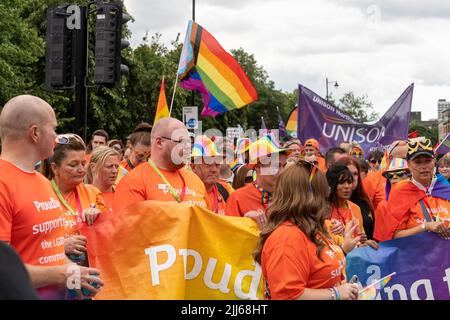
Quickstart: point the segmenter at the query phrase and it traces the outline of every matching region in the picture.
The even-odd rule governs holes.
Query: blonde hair
[[[120,160],[120,156],[119,152],[114,149],[109,147],[102,146],[97,148],[91,153],[91,156],[89,164],[87,167],[85,181],[86,184],[92,184],[93,182],[93,174],[91,166],[91,164],[95,164],[95,169],[96,171],[103,166],[108,157],[113,156],[117,156]]]

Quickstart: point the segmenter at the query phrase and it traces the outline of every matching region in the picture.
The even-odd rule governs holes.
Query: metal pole
[[[80,5],[80,12],[81,28],[75,30],[75,57],[74,61],[75,77],[75,109],[76,127],[74,131],[79,131],[85,142],[87,142],[87,107],[88,91],[86,83],[88,68],[88,62],[87,58],[88,52],[88,31],[87,8]]]
[[[326,78],[326,101],[328,101],[328,78]]]
[[[174,86],[173,93],[171,101],[169,113],[169,117],[171,117],[172,113],[172,109],[175,95],[176,90],[179,77],[178,72],[177,73],[176,78]]]
[[[193,0],[192,3],[192,19],[195,23],[195,0]],[[195,102],[195,93],[196,92],[192,91],[191,98],[191,106],[194,106]]]

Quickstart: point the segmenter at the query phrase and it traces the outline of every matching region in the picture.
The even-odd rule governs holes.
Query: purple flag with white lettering
[[[313,138],[319,141],[321,152],[326,152],[329,148],[334,147],[345,141],[350,142],[354,141],[359,143],[367,154],[374,149],[384,149],[393,141],[408,138],[408,132],[413,91],[414,84],[411,84],[384,115],[379,121],[374,124],[366,124],[360,122],[344,112],[304,86],[299,85],[298,137],[302,141]]]
[[[435,153],[443,155],[448,153],[449,151],[450,153],[450,133],[445,136],[445,137],[437,147],[436,146]]]

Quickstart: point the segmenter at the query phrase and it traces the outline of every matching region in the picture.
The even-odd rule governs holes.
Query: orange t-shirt
[[[439,198],[430,196],[426,196],[423,200],[427,209],[430,218],[434,218],[438,217],[442,221],[448,226],[450,225],[450,202],[444,199]],[[399,227],[398,225],[397,230],[403,230],[412,228],[417,226],[421,224],[426,221],[425,215],[423,213],[422,208],[419,202],[409,208],[408,212],[400,222]]]
[[[284,222],[272,232],[264,244],[261,260],[261,264],[263,276],[268,285],[270,292],[270,299],[277,299],[289,300],[296,299],[304,293],[305,288],[312,289],[321,289],[334,287],[339,285],[344,281],[345,257],[340,247],[334,244],[330,240],[326,241],[326,245],[320,253],[322,260],[318,258],[316,253],[317,247],[300,229],[289,222]]]
[[[326,164],[326,162],[324,158],[320,156],[318,156],[316,157],[318,162],[317,166],[322,173],[326,173],[327,169]]]
[[[232,193],[227,202],[225,211],[225,215],[230,216],[234,216],[243,217],[247,212],[251,211],[255,211],[266,212],[266,208],[262,202],[262,194],[253,184],[249,184]]]
[[[140,165],[128,173],[120,182],[116,188],[113,203],[113,209],[116,210],[130,205],[139,201],[154,200],[172,202],[177,202],[170,192],[169,188],[155,170],[147,162]],[[174,171],[159,169],[173,188],[176,190],[177,193],[181,198],[184,188],[185,192],[184,198],[181,203],[192,205],[197,205],[204,208],[207,208],[205,197],[206,192],[204,184],[196,174],[189,170],[184,168]]]
[[[386,186],[386,179],[382,175],[383,170],[378,170],[380,171],[372,172],[372,171],[367,174],[366,178],[362,181],[363,187],[369,198],[372,202],[374,209],[376,209],[379,203],[385,200]]]
[[[107,207],[111,209],[112,209],[114,196],[115,193],[113,192],[101,192],[101,196],[105,202]]]
[[[70,192],[65,198],[70,207],[78,213],[76,220],[78,225],[79,224],[83,223],[81,214],[83,210],[90,208],[93,203],[102,213],[106,213],[110,211],[110,208],[106,204],[102,196],[100,191],[95,187],[91,185],[87,185],[82,183],[75,188],[76,192],[74,191]],[[77,228],[73,230],[72,234],[77,233],[78,229]],[[65,214],[71,215],[69,210]],[[66,211],[68,209],[61,204]],[[78,195],[78,200],[76,196],[76,195]]]
[[[225,215],[226,203],[217,188],[218,187],[216,187],[211,190],[212,191],[206,192],[206,198],[205,196],[207,207],[208,209],[220,215]],[[228,195],[230,196],[234,190],[234,189],[225,182],[217,181],[228,191]]]
[[[361,211],[359,206],[352,202],[346,199],[347,208],[337,208],[336,206],[332,206],[332,211],[331,218],[341,221],[345,227],[352,219],[356,218],[359,223],[359,227],[356,228],[354,232],[354,236],[356,236],[360,233],[364,233],[363,222]],[[342,243],[338,243],[339,245]]]
[[[49,181],[38,172],[27,172],[4,160],[0,159],[0,239],[12,245],[16,250],[24,263],[39,266],[54,266],[66,264],[64,248],[64,240],[67,236],[66,231],[74,224],[72,220],[67,218]],[[46,299],[64,299],[64,294],[60,289],[52,287],[38,288],[40,297]]]

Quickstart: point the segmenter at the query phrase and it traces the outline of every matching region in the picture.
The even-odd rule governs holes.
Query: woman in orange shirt
[[[92,185],[99,190],[108,207],[112,208],[115,186],[115,182],[117,178],[119,170],[120,154],[114,149],[107,147],[99,147],[91,153],[91,159],[86,171],[86,176],[85,183]]]
[[[66,134],[57,136],[53,157],[44,162],[43,172],[51,182],[52,187],[61,204],[62,208],[66,211],[66,215],[72,217],[73,224],[68,227],[68,233],[65,240],[65,252],[71,260],[82,265],[88,265],[85,253],[86,251],[86,237],[80,235],[79,231],[83,224],[92,225],[101,212],[108,212],[109,210],[100,194],[99,190],[92,186],[85,185],[83,181],[85,177],[86,167],[86,146],[81,137],[74,134]]]
[[[354,236],[361,236],[361,242],[365,242],[367,239],[364,233],[363,220],[359,206],[358,206],[349,200],[352,194],[353,182],[354,177],[351,171],[344,165],[336,163],[328,170],[326,175],[330,189],[329,197],[328,198],[331,208],[331,219],[339,221],[345,226],[354,220],[357,225]],[[341,245],[343,240],[342,236],[338,244]]]
[[[294,164],[289,165],[280,175],[276,185],[272,200],[267,210],[268,222],[261,234],[261,238],[255,253],[255,260],[261,264],[265,285],[265,299],[277,299],[354,300],[358,298],[358,285],[345,283],[344,271],[345,267],[345,257],[340,247],[334,244],[325,225],[325,221],[329,213],[329,208],[326,198],[328,188],[325,176],[313,165],[305,161],[299,160]],[[346,245],[349,241],[354,246],[355,242],[350,238],[355,226],[346,228]]]

